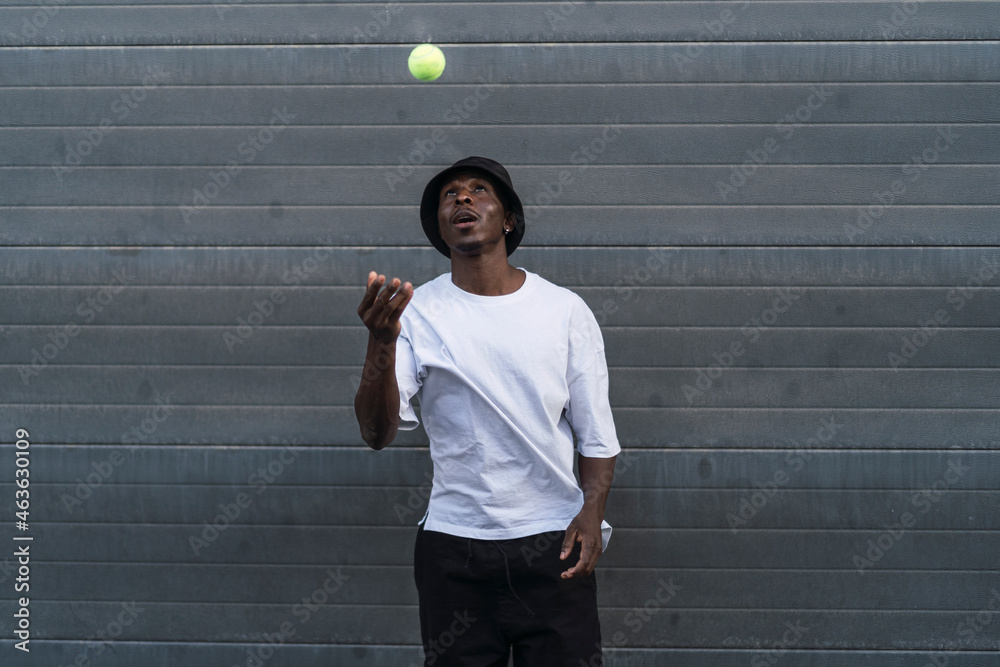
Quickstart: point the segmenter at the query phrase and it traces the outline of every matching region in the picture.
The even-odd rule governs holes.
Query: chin
[[[488,252],[491,245],[489,242],[470,238],[468,239],[460,239],[453,245],[448,245],[451,250],[467,256],[477,256]],[[498,244],[506,257],[506,245],[505,238],[501,237]]]
[[[462,244],[451,247],[451,250],[460,254],[470,256],[474,256],[481,255],[483,251],[483,245],[478,243],[470,243],[468,244]]]

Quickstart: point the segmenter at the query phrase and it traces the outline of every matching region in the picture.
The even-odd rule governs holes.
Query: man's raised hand
[[[408,282],[402,284],[398,278],[393,278],[389,285],[382,289],[386,280],[385,276],[372,271],[368,275],[367,289],[358,310],[358,314],[374,339],[381,344],[388,345],[395,342],[401,332],[400,316],[412,297],[414,292],[412,284]]]
[[[400,315],[414,293],[411,283],[400,284],[400,280],[395,278],[384,288],[386,277],[373,271],[369,273],[367,290],[358,309],[358,314],[370,332],[362,376],[354,402],[362,437],[369,446],[376,450],[382,449],[394,440],[399,424],[399,396],[395,370],[395,345],[401,331]]]

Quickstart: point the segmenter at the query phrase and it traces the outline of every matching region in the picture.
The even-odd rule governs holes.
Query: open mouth
[[[471,227],[479,219],[476,215],[469,211],[463,211],[454,215],[452,219],[452,224],[459,228]]]

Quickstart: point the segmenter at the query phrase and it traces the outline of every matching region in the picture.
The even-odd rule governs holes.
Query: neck
[[[513,293],[523,285],[526,275],[520,270],[510,265],[505,252],[501,255],[495,254],[487,256],[463,256],[452,251],[452,282],[464,291],[483,296],[500,296]]]

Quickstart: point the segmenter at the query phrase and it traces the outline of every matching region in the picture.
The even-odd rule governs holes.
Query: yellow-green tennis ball
[[[423,44],[413,49],[408,60],[409,70],[414,77],[423,81],[432,81],[438,78],[443,73],[446,63],[444,54],[439,48],[431,44]]]

